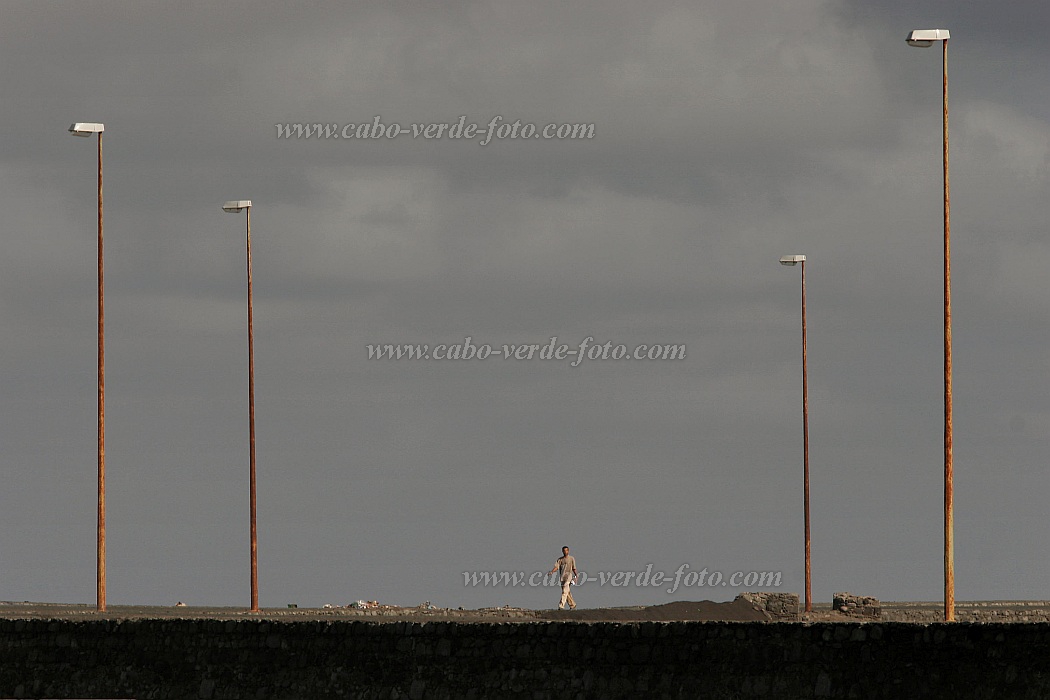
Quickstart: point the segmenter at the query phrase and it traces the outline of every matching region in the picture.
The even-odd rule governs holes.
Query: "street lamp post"
[[[256,452],[254,398],[254,358],[253,335],[252,291],[251,241],[250,232],[250,211],[252,204],[250,200],[235,200],[226,202],[223,206],[223,210],[229,213],[236,213],[246,209],[247,311],[249,371],[249,437],[250,459],[250,541],[251,573],[251,611],[258,611],[257,542],[256,515]]]
[[[808,419],[808,381],[805,271],[806,255],[800,255],[783,256],[780,260],[781,264],[791,266],[801,263],[801,302],[803,390],[803,429],[804,475],[804,519],[805,541],[805,612],[812,612],[811,575],[810,499],[809,450]]]
[[[950,264],[950,215],[949,175],[948,100],[948,75],[947,68],[949,31],[945,29],[928,30],[914,30],[908,35],[907,42],[910,46],[929,47],[936,41],[942,42],[943,85],[942,89],[943,109],[943,228],[944,232],[943,251],[944,342],[944,621],[955,620],[953,540],[953,475],[952,388]]]
[[[104,307],[103,240],[103,176],[102,135],[104,128],[103,123],[73,123],[68,131],[76,136],[87,137],[97,133],[98,171],[97,179],[98,225],[97,297],[98,301],[98,351],[97,388],[98,392],[97,415],[97,478],[98,482],[97,491],[97,610],[106,611],[106,553],[105,530],[105,455],[104,446],[105,440],[104,411],[105,390],[104,385]]]

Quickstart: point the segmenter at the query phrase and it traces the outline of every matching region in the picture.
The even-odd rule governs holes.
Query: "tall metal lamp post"
[[[226,202],[223,206],[224,211],[230,213],[238,213],[242,210],[246,210],[247,292],[247,305],[249,376],[250,492],[250,540],[251,562],[251,611],[258,611],[257,542],[256,515],[256,449],[254,403],[254,360],[253,337],[251,246],[250,227],[250,210],[253,203],[249,200],[235,200]]]
[[[808,419],[808,381],[805,271],[806,255],[790,255],[780,258],[781,265],[793,266],[801,262],[801,301],[803,390],[803,428],[804,474],[804,519],[805,541],[805,612],[812,612],[811,575],[810,499],[809,450]]]
[[[98,441],[97,454],[97,578],[97,610],[106,611],[106,553],[105,530],[105,435],[104,412],[105,397],[104,380],[104,307],[103,240],[103,173],[102,134],[104,130],[104,123],[73,123],[68,132],[81,137],[88,137],[92,134],[97,134],[98,168],[97,187],[98,214],[97,218],[98,226],[97,296],[98,300],[98,380],[97,437]]]
[[[950,250],[949,146],[948,129],[948,41],[951,33],[945,29],[927,30],[913,30],[907,37],[907,44],[918,47],[928,47],[938,40],[942,43],[943,86],[942,90],[943,110],[943,232],[944,360],[944,621],[955,620],[953,540],[953,479],[952,392]]]

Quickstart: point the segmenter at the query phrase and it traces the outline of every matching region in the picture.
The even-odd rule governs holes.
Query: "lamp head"
[[[69,128],[69,132],[77,136],[87,137],[94,133],[100,133],[104,131],[104,124],[100,123],[73,123]]]
[[[806,261],[806,255],[788,255],[780,258],[780,262],[782,265],[793,266],[799,263]]]
[[[223,210],[229,213],[236,213],[244,209],[249,209],[252,205],[251,200],[234,200],[225,202],[223,206],[222,205]]]
[[[914,30],[910,32],[906,40],[909,45],[917,47],[929,47],[936,41],[947,40],[951,37],[948,29],[931,29],[929,30]]]

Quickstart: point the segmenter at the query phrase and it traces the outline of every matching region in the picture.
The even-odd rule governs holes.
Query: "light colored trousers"
[[[559,605],[559,609],[563,609],[567,602],[571,609],[576,607],[576,605],[570,591],[571,579],[562,582],[562,591]]]

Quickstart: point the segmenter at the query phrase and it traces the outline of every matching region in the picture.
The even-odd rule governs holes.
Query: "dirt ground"
[[[742,600],[736,600],[731,602],[691,601],[680,601],[656,606],[623,608],[606,608],[538,611],[540,619],[600,622],[663,621],[766,621],[770,619],[768,615]]]
[[[492,623],[552,621],[604,622],[678,621],[768,621],[770,616],[740,599],[731,602],[681,601],[660,605],[608,608],[582,608],[572,611],[544,610],[504,607],[469,610],[425,606],[411,607],[380,605],[366,607],[294,608],[265,608],[258,612],[231,607],[157,606],[126,606],[112,605],[104,612],[98,612],[94,605],[21,602],[0,602],[0,619],[48,618],[53,619],[196,619],[235,620],[252,619],[282,621],[325,620],[357,621],[378,623],[395,622],[488,622]],[[957,603],[956,618],[958,622],[1050,622],[1050,601],[987,601]],[[882,602],[881,621],[927,623],[943,621],[943,609],[938,602]],[[800,622],[857,622],[862,620],[833,611],[829,605],[815,605],[814,612],[800,616]]]
[[[414,607],[379,605],[362,608],[346,607],[319,608],[265,608],[258,612],[235,608],[175,606],[109,606],[105,612],[98,612],[93,605],[72,605],[24,602],[0,602],[0,618],[125,619],[224,619],[331,620],[356,620],[374,622],[416,621],[504,622],[555,621],[618,622],[690,620],[762,621],[770,618],[742,600],[719,603],[704,601],[695,602],[681,601],[662,605],[613,608],[595,608],[571,610],[536,610],[508,607],[467,610],[420,606]]]

